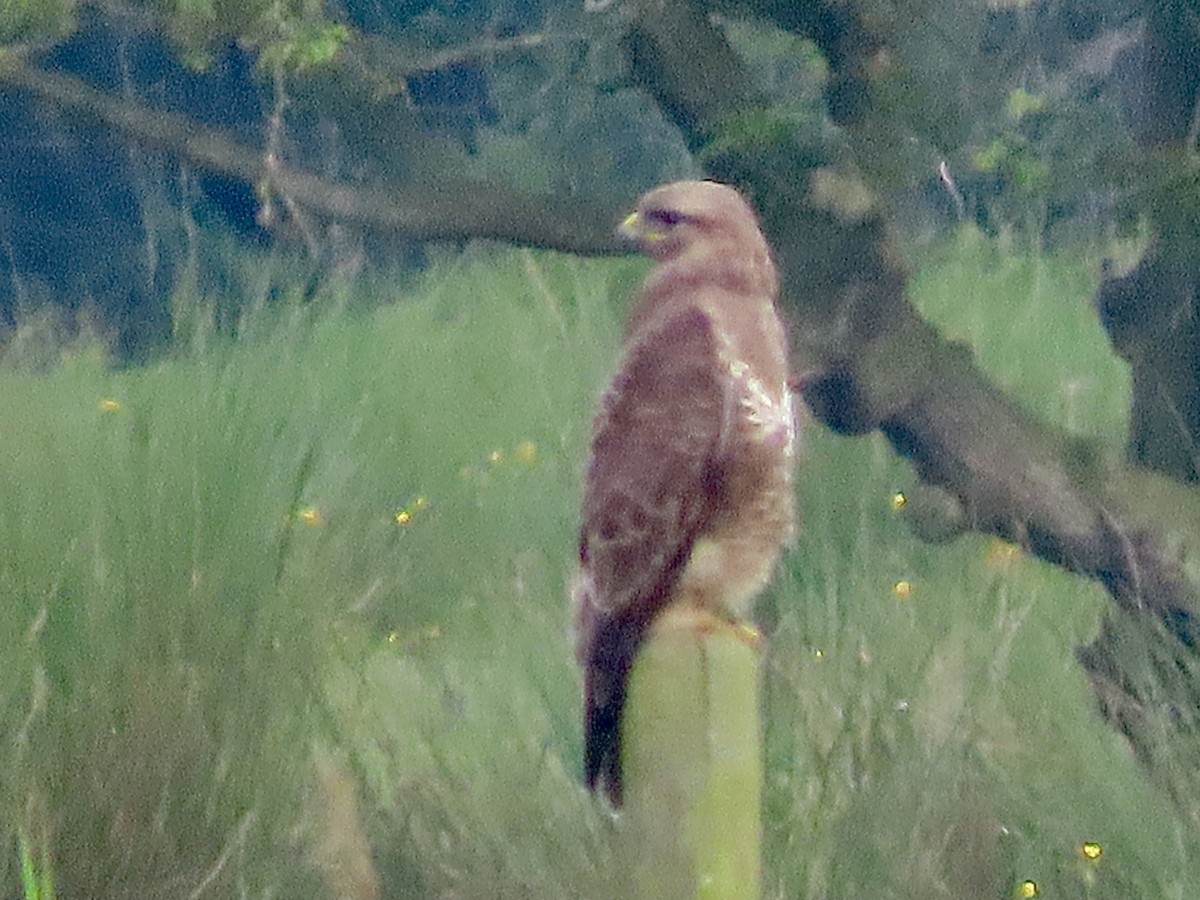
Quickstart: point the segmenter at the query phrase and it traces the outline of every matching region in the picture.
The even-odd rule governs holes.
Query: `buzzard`
[[[578,572],[573,585],[578,657],[584,671],[585,780],[590,789],[603,791],[615,806],[621,803],[621,718],[630,667],[652,623],[667,607],[683,607],[731,621],[744,617],[754,597],[764,588],[796,526],[792,474],[797,429],[790,390],[785,331],[776,307],[777,274],[753,210],[734,188],[713,182],[686,181],[663,185],[644,195],[619,229],[656,263],[637,295],[626,327],[623,358],[597,414],[583,498]]]

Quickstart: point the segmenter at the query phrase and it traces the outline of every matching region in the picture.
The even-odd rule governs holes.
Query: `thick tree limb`
[[[1134,133],[1144,152],[1144,182],[1136,196],[1139,213],[1150,219],[1156,232],[1153,246],[1131,273],[1105,281],[1096,295],[1096,305],[1115,350],[1131,364],[1132,402],[1128,449],[1129,461],[1187,482],[1200,482],[1200,288],[1200,210],[1196,201],[1200,172],[1195,143],[1200,124],[1200,63],[1194,51],[1197,38],[1196,11],[1185,4],[1151,4],[1142,36],[1144,62],[1143,101],[1134,112]]]
[[[1131,273],[1104,281],[1096,296],[1096,306],[1115,351],[1130,363],[1132,378],[1132,406],[1127,453],[1129,461],[1185,482],[1200,482],[1200,276],[1194,257],[1195,232],[1182,238],[1170,235],[1160,239]]]
[[[0,57],[0,87],[22,89],[61,108],[95,119],[144,146],[169,152],[199,168],[232,176],[286,196],[307,212],[409,238],[425,240],[459,240],[485,238],[582,254],[618,253],[628,250],[614,237],[613,226],[625,197],[606,203],[559,196],[531,196],[481,182],[443,180],[427,187],[381,188],[331,180],[266,159],[260,149],[243,144],[224,133],[174,113],[152,109],[93,88],[70,76],[39,70],[13,54]]]

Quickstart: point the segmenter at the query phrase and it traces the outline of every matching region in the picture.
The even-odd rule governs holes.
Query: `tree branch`
[[[624,197],[608,202],[560,196],[535,196],[511,191],[489,183],[461,179],[426,188],[384,189],[332,180],[276,162],[267,162],[261,149],[241,143],[225,133],[175,113],[152,109],[92,88],[76,78],[31,67],[15,54],[0,56],[0,87],[19,88],[59,107],[96,120],[147,147],[166,151],[200,168],[229,175],[285,195],[307,211],[382,232],[419,240],[457,240],[484,238],[587,255],[627,252],[612,232]]]

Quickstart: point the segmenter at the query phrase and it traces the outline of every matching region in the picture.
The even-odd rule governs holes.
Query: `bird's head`
[[[620,236],[635,243],[643,253],[660,263],[682,255],[701,242],[706,246],[729,242],[741,247],[766,248],[754,212],[734,188],[711,181],[682,181],[663,185],[648,192],[641,197],[634,211],[625,218],[617,230]]]

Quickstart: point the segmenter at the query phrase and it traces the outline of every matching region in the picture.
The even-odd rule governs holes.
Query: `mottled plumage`
[[[627,327],[623,360],[602,402],[596,421],[583,501],[579,569],[574,588],[579,659],[585,671],[585,777],[590,788],[604,790],[615,804],[620,804],[620,723],[629,669],[651,623],[669,605],[684,604],[731,619],[745,615],[754,596],[764,587],[795,527],[792,470],[796,431],[789,388],[785,332],[776,310],[777,278],[768,247],[751,209],[733,188],[710,182],[678,182],[648,192],[621,228],[657,263],[636,298]]]

